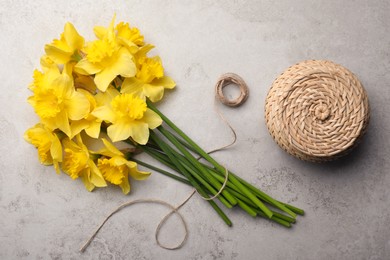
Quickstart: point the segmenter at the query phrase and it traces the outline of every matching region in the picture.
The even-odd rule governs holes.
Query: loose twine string
[[[187,240],[188,236],[188,229],[187,224],[182,214],[178,210],[188,202],[196,192],[203,200],[213,200],[219,196],[226,186],[229,175],[229,170],[225,167],[225,179],[223,184],[217,193],[211,197],[203,197],[195,188],[191,193],[183,202],[176,207],[169,203],[168,202],[156,199],[140,199],[127,202],[121,205],[110,213],[103,221],[79,250],[80,252],[84,252],[107,221],[116,213],[124,208],[135,204],[144,203],[151,203],[163,205],[171,209],[169,213],[162,218],[157,227],[155,233],[155,238],[157,245],[164,249],[173,250],[181,248]],[[227,73],[220,76],[215,87],[215,94],[214,109],[219,116],[230,129],[232,132],[234,138],[230,144],[217,148],[208,152],[210,154],[227,148],[233,145],[238,138],[234,129],[218,109],[216,100],[218,100],[225,105],[232,107],[237,107],[243,104],[249,96],[249,90],[246,84],[242,78],[236,74],[232,73]],[[167,246],[162,244],[159,239],[160,230],[172,214],[176,214],[180,219],[183,225],[185,233],[182,241],[175,246]],[[224,95],[223,88],[232,84],[238,86],[240,91],[240,96],[233,100],[227,99]]]

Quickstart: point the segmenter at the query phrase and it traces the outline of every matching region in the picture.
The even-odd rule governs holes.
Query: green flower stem
[[[289,222],[274,216],[272,216],[271,219],[272,220],[276,222],[277,222],[277,223],[289,228],[291,227],[291,223],[289,223]],[[262,212],[257,211],[259,217],[260,216],[265,218],[269,218]]]
[[[244,180],[237,176],[236,176],[238,179],[242,181],[244,185],[245,185],[255,193],[259,198],[276,207],[280,209],[290,215],[292,214],[289,210],[290,210],[295,213],[300,215],[304,215],[304,210],[301,209],[288,204],[276,200],[272,198],[268,195],[258,189]],[[209,166],[204,164],[204,166],[211,170],[213,172],[213,176],[221,181],[225,178],[218,172],[213,168]],[[235,188],[234,187],[233,185],[229,185],[227,186]],[[290,209],[286,211],[286,208]]]
[[[155,171],[162,173],[162,174],[181,182],[190,186],[192,186],[190,182],[187,180],[183,178],[171,173],[149,164],[141,161],[132,157],[132,158],[130,159],[138,164],[148,168]],[[241,202],[239,200],[239,206],[249,213],[250,215],[255,217],[257,214],[254,210],[248,207],[246,206],[248,205],[243,206]],[[247,209],[243,207],[247,207],[249,209]],[[232,207],[231,204],[230,207]]]
[[[259,213],[259,216],[269,219],[276,222],[277,223],[289,228],[291,227],[291,220],[293,220],[292,218],[288,217],[276,212],[274,212],[274,215],[270,218],[269,218],[261,211],[256,210],[249,206],[245,203],[239,199],[238,200],[238,205],[243,209],[250,215],[254,217],[256,217]],[[285,217],[288,219],[283,219]]]
[[[283,202],[277,201],[282,204],[286,207],[288,208],[295,213],[300,215],[304,215],[304,210],[288,204]]]
[[[133,161],[145,166],[151,169],[159,172],[165,175],[192,186],[190,181],[189,183],[189,181],[185,179],[168,172],[161,169],[132,158]],[[188,171],[191,174],[213,195],[217,194],[217,191],[204,180],[202,179],[200,175],[186,164],[184,162],[180,161],[182,164]],[[232,208],[232,206],[224,197],[220,196],[217,198],[228,208]],[[165,164],[169,167],[176,171],[178,171],[178,169],[172,165],[170,164],[166,164],[166,162],[162,162]]]
[[[162,162],[171,168],[173,167],[171,166],[175,166],[172,163],[166,155],[159,152],[153,149],[151,149],[145,146],[140,146],[144,151],[150,155],[155,158],[158,158],[159,161],[164,161]]]
[[[254,208],[258,207],[249,199],[235,189],[230,187],[227,185],[226,189],[228,189],[237,199],[242,201],[243,202],[244,202]]]
[[[190,164],[189,163],[185,164],[185,157],[181,155],[177,154],[175,154],[179,157],[183,159],[179,160],[186,169],[197,179],[210,191],[212,195],[215,195],[217,192],[214,188],[209,185],[206,180],[205,180],[199,175],[194,167]],[[154,157],[155,155],[159,154],[159,158],[164,161],[163,163],[172,169],[178,172],[179,171],[176,166],[171,165],[165,157],[167,156],[155,151],[153,152],[150,150],[146,148],[145,152],[149,152],[153,154],[149,154]],[[226,204],[226,201],[223,197],[225,201],[221,201],[226,207],[231,208],[232,206],[230,203]],[[224,182],[224,178],[219,176],[218,177],[222,179],[221,180],[222,184]],[[223,194],[222,193],[219,197],[223,196]]]
[[[212,195],[215,195],[219,192],[216,190],[205,180],[195,171],[189,166],[182,162],[183,165],[187,170],[189,172],[208,190],[209,190]],[[228,208],[232,208],[233,206],[222,196],[218,196],[217,198]]]
[[[204,168],[200,162],[190,153],[186,150],[184,146],[180,144],[172,134],[168,131],[161,127],[159,127],[158,130],[177,148],[193,166],[195,166],[210,183],[212,185],[218,190],[222,188],[222,184],[215,179],[212,175],[210,175],[206,168]],[[237,205],[237,201],[228,191],[224,190],[223,189],[222,193],[227,200],[233,205]]]
[[[301,215],[305,214],[303,210],[295,207],[286,203],[279,202],[252,185],[246,181],[229,171],[229,175],[233,175],[234,176],[243,184],[254,193],[261,199],[285,212],[291,216],[295,218],[296,216],[295,212],[296,213]],[[222,174],[211,167],[206,165],[203,165],[214,172],[214,177],[220,180],[222,177],[223,179]]]
[[[158,114],[167,125],[168,125],[178,134],[191,146],[196,150],[196,152],[213,165],[221,173],[225,172],[225,169],[208,154],[193,141],[171,121],[155,107],[152,103],[147,100],[148,107]],[[236,185],[238,189],[239,189],[260,208],[261,208],[266,215],[270,218],[272,217],[272,213],[253,193],[247,188],[238,181],[234,174],[231,174],[229,177],[232,183]],[[162,131],[159,129],[164,129],[161,125],[158,130]],[[171,138],[171,142],[175,139]]]
[[[210,188],[217,187],[219,187],[217,191],[215,188],[215,192],[210,193],[215,196],[222,187],[224,180],[224,178],[221,183],[220,183],[215,180],[216,183],[212,186],[208,183],[209,180],[205,178],[203,174],[199,174],[196,168],[191,164],[187,162],[186,165],[186,169],[187,167],[189,172],[190,171],[193,176],[200,180],[201,179],[203,180],[202,184],[206,186],[205,182],[206,183],[211,186],[210,187]],[[237,204],[237,199],[231,193],[226,190],[226,192],[224,192],[225,190],[225,188],[223,189],[218,197],[222,197],[228,200],[231,205],[233,206]],[[185,160],[181,160],[184,166]],[[228,194],[228,197],[226,197],[226,194]],[[209,189],[210,191],[212,190],[210,189]]]
[[[153,103],[148,100],[147,99],[147,103],[148,107],[158,114],[166,124],[170,127],[182,138],[200,155],[204,158],[211,163],[222,172],[224,172],[224,168],[221,166],[212,158],[201,148],[191,139],[182,131],[169,119],[155,107]]]
[[[273,211],[275,217],[280,218],[278,219],[282,219],[290,223],[294,223],[297,221],[294,218],[284,215],[278,212]]]
[[[173,174],[143,162],[136,159],[132,158],[133,161],[148,168],[159,172],[165,175],[175,179],[181,182],[192,186],[190,182],[183,178],[177,176]],[[257,215],[257,212],[247,205],[242,201],[238,199],[237,198],[238,204],[239,208],[240,207],[250,215],[254,217],[258,216]],[[182,163],[184,167],[186,167],[188,171],[192,171],[204,186],[209,186],[209,184],[203,180],[202,179],[199,174],[198,174],[189,166],[183,163]],[[239,196],[241,196],[245,201],[246,197],[237,192],[235,192]],[[211,186],[210,189],[214,189]],[[223,198],[220,195],[219,198]],[[250,199],[248,201],[251,203]],[[214,195],[216,194],[215,192]]]
[[[239,191],[236,186],[234,186],[231,182],[227,182],[227,187],[226,187],[230,193],[238,199],[239,199],[248,204],[252,207],[256,207],[252,202],[239,192]],[[206,168],[208,168],[210,173],[220,182],[222,183],[224,182],[224,178],[220,173],[216,171],[211,167],[207,165],[203,164]],[[286,203],[283,203],[279,201],[278,202],[289,208],[294,212],[298,214],[303,215],[304,211],[300,209]],[[152,151],[156,154],[157,154],[162,158],[166,158],[166,155],[163,154],[152,149]],[[288,221],[293,223],[296,219],[290,218],[292,220]],[[273,211],[274,214],[280,214],[277,212]],[[283,216],[287,218],[289,218],[289,217],[282,215]],[[184,158],[184,156],[180,155],[180,156]],[[177,171],[177,168],[173,170]],[[274,204],[270,204],[272,205],[276,207]],[[170,159],[166,159],[167,161]]]
[[[211,186],[207,179],[201,176],[193,165],[183,156],[179,154],[172,148],[167,145],[167,148],[171,149],[170,151],[175,157],[182,165],[187,171],[189,173],[203,185],[210,193],[210,194],[215,195],[219,192],[212,186]],[[232,208],[233,205],[230,203],[238,203],[235,199],[231,201],[225,197],[224,196],[223,191],[219,197],[218,195],[218,199],[228,208]],[[218,182],[213,186],[217,186]]]
[[[193,141],[183,132],[171,121],[163,114],[147,99],[148,107],[150,108],[160,116],[163,120],[169,126],[185,141],[199,154],[214,166],[217,170],[223,174],[224,168],[219,164],[210,156]],[[249,189],[253,192],[254,190],[259,192],[255,192],[257,196],[262,197],[267,201],[272,204],[278,206],[282,210],[289,214],[295,218],[296,214],[295,213],[303,215],[304,211],[300,209],[290,205],[278,201],[273,199],[269,196],[255,188],[244,180],[244,185],[248,188],[252,187],[255,189]],[[238,180],[242,180],[240,177]],[[241,186],[237,188],[242,188]],[[268,212],[268,217],[270,215]]]
[[[240,207],[250,215],[250,216],[255,217],[257,216],[257,212],[250,207],[242,201],[239,199],[237,199],[238,203],[239,208]]]
[[[263,202],[262,202],[249,190],[242,184],[238,181],[234,175],[229,175],[229,178],[232,183],[233,184],[246,196],[257,206],[263,211],[265,215],[266,215],[270,218],[273,216],[272,211],[265,206]]]
[[[242,200],[238,203],[238,207],[239,206],[246,211],[249,215],[253,216],[256,214],[258,214],[252,209],[248,209],[247,205],[245,204],[248,204],[253,207],[257,207],[256,206],[253,202],[243,195],[237,191],[237,189],[231,182],[227,182],[227,187],[225,187],[232,195],[236,197],[237,201],[240,200]],[[225,178],[221,176],[214,172],[213,168],[211,168],[209,169],[211,174],[222,183],[224,182]],[[184,156],[180,155],[182,158],[186,158]],[[153,152],[157,154],[159,153],[157,152]],[[162,156],[166,156],[161,154],[160,154]],[[177,172],[177,168],[173,170],[176,170]],[[230,187],[232,188],[227,188]]]
[[[134,158],[130,159],[140,165],[144,166],[152,170],[154,170],[183,183],[192,186],[190,182],[187,180],[181,177],[179,177],[174,174],[168,172],[159,168],[146,163],[141,161]],[[242,201],[238,199],[237,198],[238,204],[239,208],[240,207],[250,215],[254,217],[258,216],[257,215],[257,212],[247,205]],[[235,192],[237,194],[245,199],[247,198],[243,196],[239,193]],[[204,184],[208,185],[207,182]],[[186,167],[190,167],[185,165],[184,165]],[[189,171],[193,169],[188,169]],[[199,178],[201,178],[198,173]],[[250,199],[248,201],[251,203]],[[234,192],[233,189],[232,192]]]
[[[271,220],[272,220],[282,225],[287,227],[291,227],[292,224],[294,224],[294,222],[290,220],[293,218],[284,218],[287,216],[280,214],[281,215],[285,217],[281,218],[277,216],[276,215],[278,214],[271,216]],[[258,213],[258,216],[266,218],[268,217],[262,212],[257,209],[253,209]]]
[[[257,213],[258,213],[262,210],[258,208],[255,207],[257,206],[253,204],[253,203],[244,196],[236,191],[229,188],[228,188],[231,193],[237,197],[237,199],[244,203],[245,203],[253,210]],[[294,218],[284,215],[278,212],[272,210],[273,216],[284,220],[291,223],[295,223],[296,221]]]
[[[194,148],[181,138],[174,134],[173,135],[177,141],[178,141],[189,150],[194,153],[198,154],[199,155],[197,151]]]
[[[256,205],[247,198],[237,191],[236,192],[237,188],[228,181],[227,189],[236,197],[238,202],[238,206],[248,213],[250,215],[254,217],[258,214],[261,216],[266,217],[266,216],[260,209],[256,209]],[[131,159],[139,164],[161,173],[167,176],[175,179],[181,182],[192,186],[190,182],[185,179],[168,172],[156,167],[133,158]],[[295,223],[295,219],[284,215],[274,211],[272,211],[274,216],[270,219],[286,227],[291,227],[285,222]],[[167,166],[172,168],[177,172],[177,168],[170,164],[169,163],[169,160],[166,155],[161,153],[154,150],[154,148],[150,149],[151,148],[143,146],[139,148],[152,152],[151,156],[154,157],[156,156],[153,156],[159,154],[159,159],[164,160],[163,164],[168,164]],[[220,176],[213,172],[214,176],[220,180],[220,181],[224,181],[224,177]]]
[[[141,161],[136,159],[132,157],[131,160],[137,163],[138,164],[160,173],[176,180],[188,185],[191,185],[191,181],[190,183],[188,180],[171,173],[156,167]]]
[[[191,183],[194,188],[203,196],[207,196],[207,194],[204,190],[189,173],[187,173],[186,169],[180,164],[171,152],[167,144],[166,144],[161,140],[157,137],[153,131],[150,131],[151,135],[150,136],[152,139],[154,141],[159,145],[169,158],[171,161],[179,170]],[[208,201],[214,209],[220,216],[228,226],[232,226],[232,223],[228,217],[226,215],[218,206],[214,201]]]
[[[258,189],[249,183],[237,176],[237,180],[238,179],[250,189],[254,193],[265,201],[285,212],[294,218],[296,218],[296,214],[285,206],[279,202],[263,192]]]

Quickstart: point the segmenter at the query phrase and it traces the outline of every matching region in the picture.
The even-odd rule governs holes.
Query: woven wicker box
[[[265,113],[267,127],[274,140],[285,150],[292,155],[304,160],[319,162],[333,160],[348,153],[358,142],[366,131],[369,120],[369,106],[367,94],[360,82],[354,74],[342,66],[329,61],[321,60],[307,60],[292,66],[280,75],[273,83],[266,98]]]

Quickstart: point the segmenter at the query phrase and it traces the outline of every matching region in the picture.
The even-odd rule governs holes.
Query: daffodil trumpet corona
[[[28,100],[38,118],[38,122],[24,133],[24,138],[37,149],[39,161],[44,165],[52,165],[58,174],[63,172],[73,180],[81,179],[88,191],[112,185],[117,185],[125,195],[131,192],[131,182],[149,179],[151,172],[139,169],[139,165],[194,187],[202,197],[215,196],[215,200],[206,200],[228,225],[233,225],[220,206],[228,208],[239,207],[252,216],[261,216],[287,227],[294,223],[297,215],[305,213],[301,209],[274,199],[228,170],[202,149],[156,107],[156,102],[163,99],[165,91],[174,89],[176,84],[165,72],[159,56],[150,56],[149,52],[155,47],[145,42],[143,36],[138,29],[123,22],[115,24],[115,16],[108,26],[94,26],[96,39],[87,42],[71,23],[65,23],[63,34],[44,46],[45,53],[40,60],[41,69],[33,71],[33,79],[29,87],[32,93]],[[141,150],[170,169],[173,173],[139,160],[137,155]],[[196,156],[201,156],[206,163],[197,161]],[[128,144],[129,146],[119,150],[120,144]]]

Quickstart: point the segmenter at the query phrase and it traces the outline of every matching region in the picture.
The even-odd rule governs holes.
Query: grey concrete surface
[[[0,61],[1,88],[0,103],[0,259],[325,259],[390,259],[389,155],[390,151],[390,1],[308,1],[113,1],[3,0],[0,5]],[[159,107],[206,149],[212,149],[230,141],[232,135],[213,110],[214,84],[219,75],[226,72],[234,72],[242,76],[250,87],[251,95],[246,104],[236,110],[219,106],[238,133],[238,143],[232,148],[214,155],[231,169],[278,199],[292,203],[305,209],[307,214],[291,229],[286,229],[259,218],[254,219],[235,209],[227,211],[234,224],[232,228],[227,227],[202,198],[195,197],[180,210],[188,222],[189,232],[188,241],[181,250],[170,251],[159,248],[154,241],[154,230],[159,221],[169,210],[161,206],[137,205],[122,211],[112,218],[101,231],[84,254],[79,254],[78,249],[101,221],[112,209],[125,201],[142,198],[159,198],[177,205],[191,192],[191,188],[155,173],[145,182],[133,182],[131,195],[125,196],[115,187],[86,192],[81,181],[72,181],[66,174],[56,175],[53,168],[40,165],[34,148],[22,139],[24,131],[38,120],[26,100],[30,93],[26,88],[32,79],[33,69],[38,67],[44,44],[59,36],[66,21],[71,21],[85,38],[92,39],[94,25],[107,25],[115,12],[119,21],[127,21],[140,28],[146,40],[156,46],[154,53],[161,56],[167,73],[177,81],[177,89],[169,93]],[[347,67],[359,77],[368,92],[372,115],[368,133],[359,147],[347,157],[332,163],[314,164],[300,161],[288,155],[275,144],[266,129],[263,109],[266,94],[274,78],[290,65],[305,59],[329,59]],[[179,241],[184,232],[173,217],[161,233],[163,242],[172,243]]]

